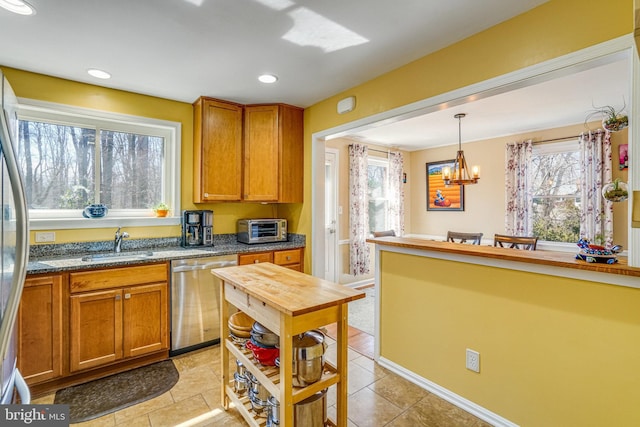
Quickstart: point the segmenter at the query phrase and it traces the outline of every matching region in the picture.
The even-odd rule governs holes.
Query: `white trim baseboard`
[[[461,409],[496,427],[518,427],[518,425],[499,415],[437,384],[427,379],[422,377],[407,369],[383,357],[379,357],[377,362],[383,367],[441,398]]]

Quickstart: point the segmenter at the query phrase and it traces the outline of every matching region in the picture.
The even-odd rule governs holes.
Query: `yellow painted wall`
[[[519,425],[526,426],[640,426],[640,370],[640,290],[624,287],[393,253],[383,251],[381,259],[381,355],[419,375]],[[465,369],[465,353],[467,348],[480,352],[480,374]]]
[[[414,102],[425,99],[514,71],[594,45],[633,32],[633,0],[551,0],[542,5],[514,18],[358,86],[349,89],[312,106],[305,111],[305,203],[302,208],[299,232],[307,234],[306,269],[310,271],[311,247],[312,183],[310,178],[311,166],[311,137],[313,133],[328,129]],[[356,108],[350,113],[339,115],[336,111],[337,101],[348,96],[356,96]]]

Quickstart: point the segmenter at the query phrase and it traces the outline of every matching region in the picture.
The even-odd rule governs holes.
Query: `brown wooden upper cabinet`
[[[200,97],[194,104],[194,202],[231,201],[240,201],[242,196],[242,123],[243,109],[241,105],[209,98]]]
[[[251,201],[267,201],[287,203],[302,202],[303,196],[303,109],[283,104],[276,105],[251,105],[245,107],[244,132],[244,200]]]
[[[194,104],[195,119],[194,162],[195,202],[222,201],[240,201],[298,203],[303,202],[303,109],[285,104],[251,105],[244,106],[201,96]]]

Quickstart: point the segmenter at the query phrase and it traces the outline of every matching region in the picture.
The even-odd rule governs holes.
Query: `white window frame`
[[[62,124],[122,132],[127,132],[160,137],[164,138],[164,181],[162,185],[166,203],[171,207],[171,217],[156,218],[151,209],[109,210],[106,217],[89,219],[82,217],[82,210],[29,210],[29,225],[31,230],[42,230],[94,228],[110,228],[124,226],[159,226],[180,224],[181,162],[181,123],[144,117],[102,111],[23,98],[19,98],[18,119]]]

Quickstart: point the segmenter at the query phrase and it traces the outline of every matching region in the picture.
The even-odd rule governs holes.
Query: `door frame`
[[[327,280],[338,282],[340,265],[339,260],[339,238],[340,232],[339,199],[339,184],[340,168],[339,170],[340,161],[339,150],[334,148],[325,147],[325,166],[326,164],[326,153],[331,153],[334,157],[335,161],[333,163],[334,170],[333,172],[334,216],[335,220],[334,229],[335,229],[334,236],[333,252],[330,248],[325,248],[326,253],[333,255],[333,259],[325,260],[325,263],[333,263],[333,278],[324,277]],[[327,196],[326,187],[325,185],[325,200]],[[326,184],[326,175],[324,181]]]

